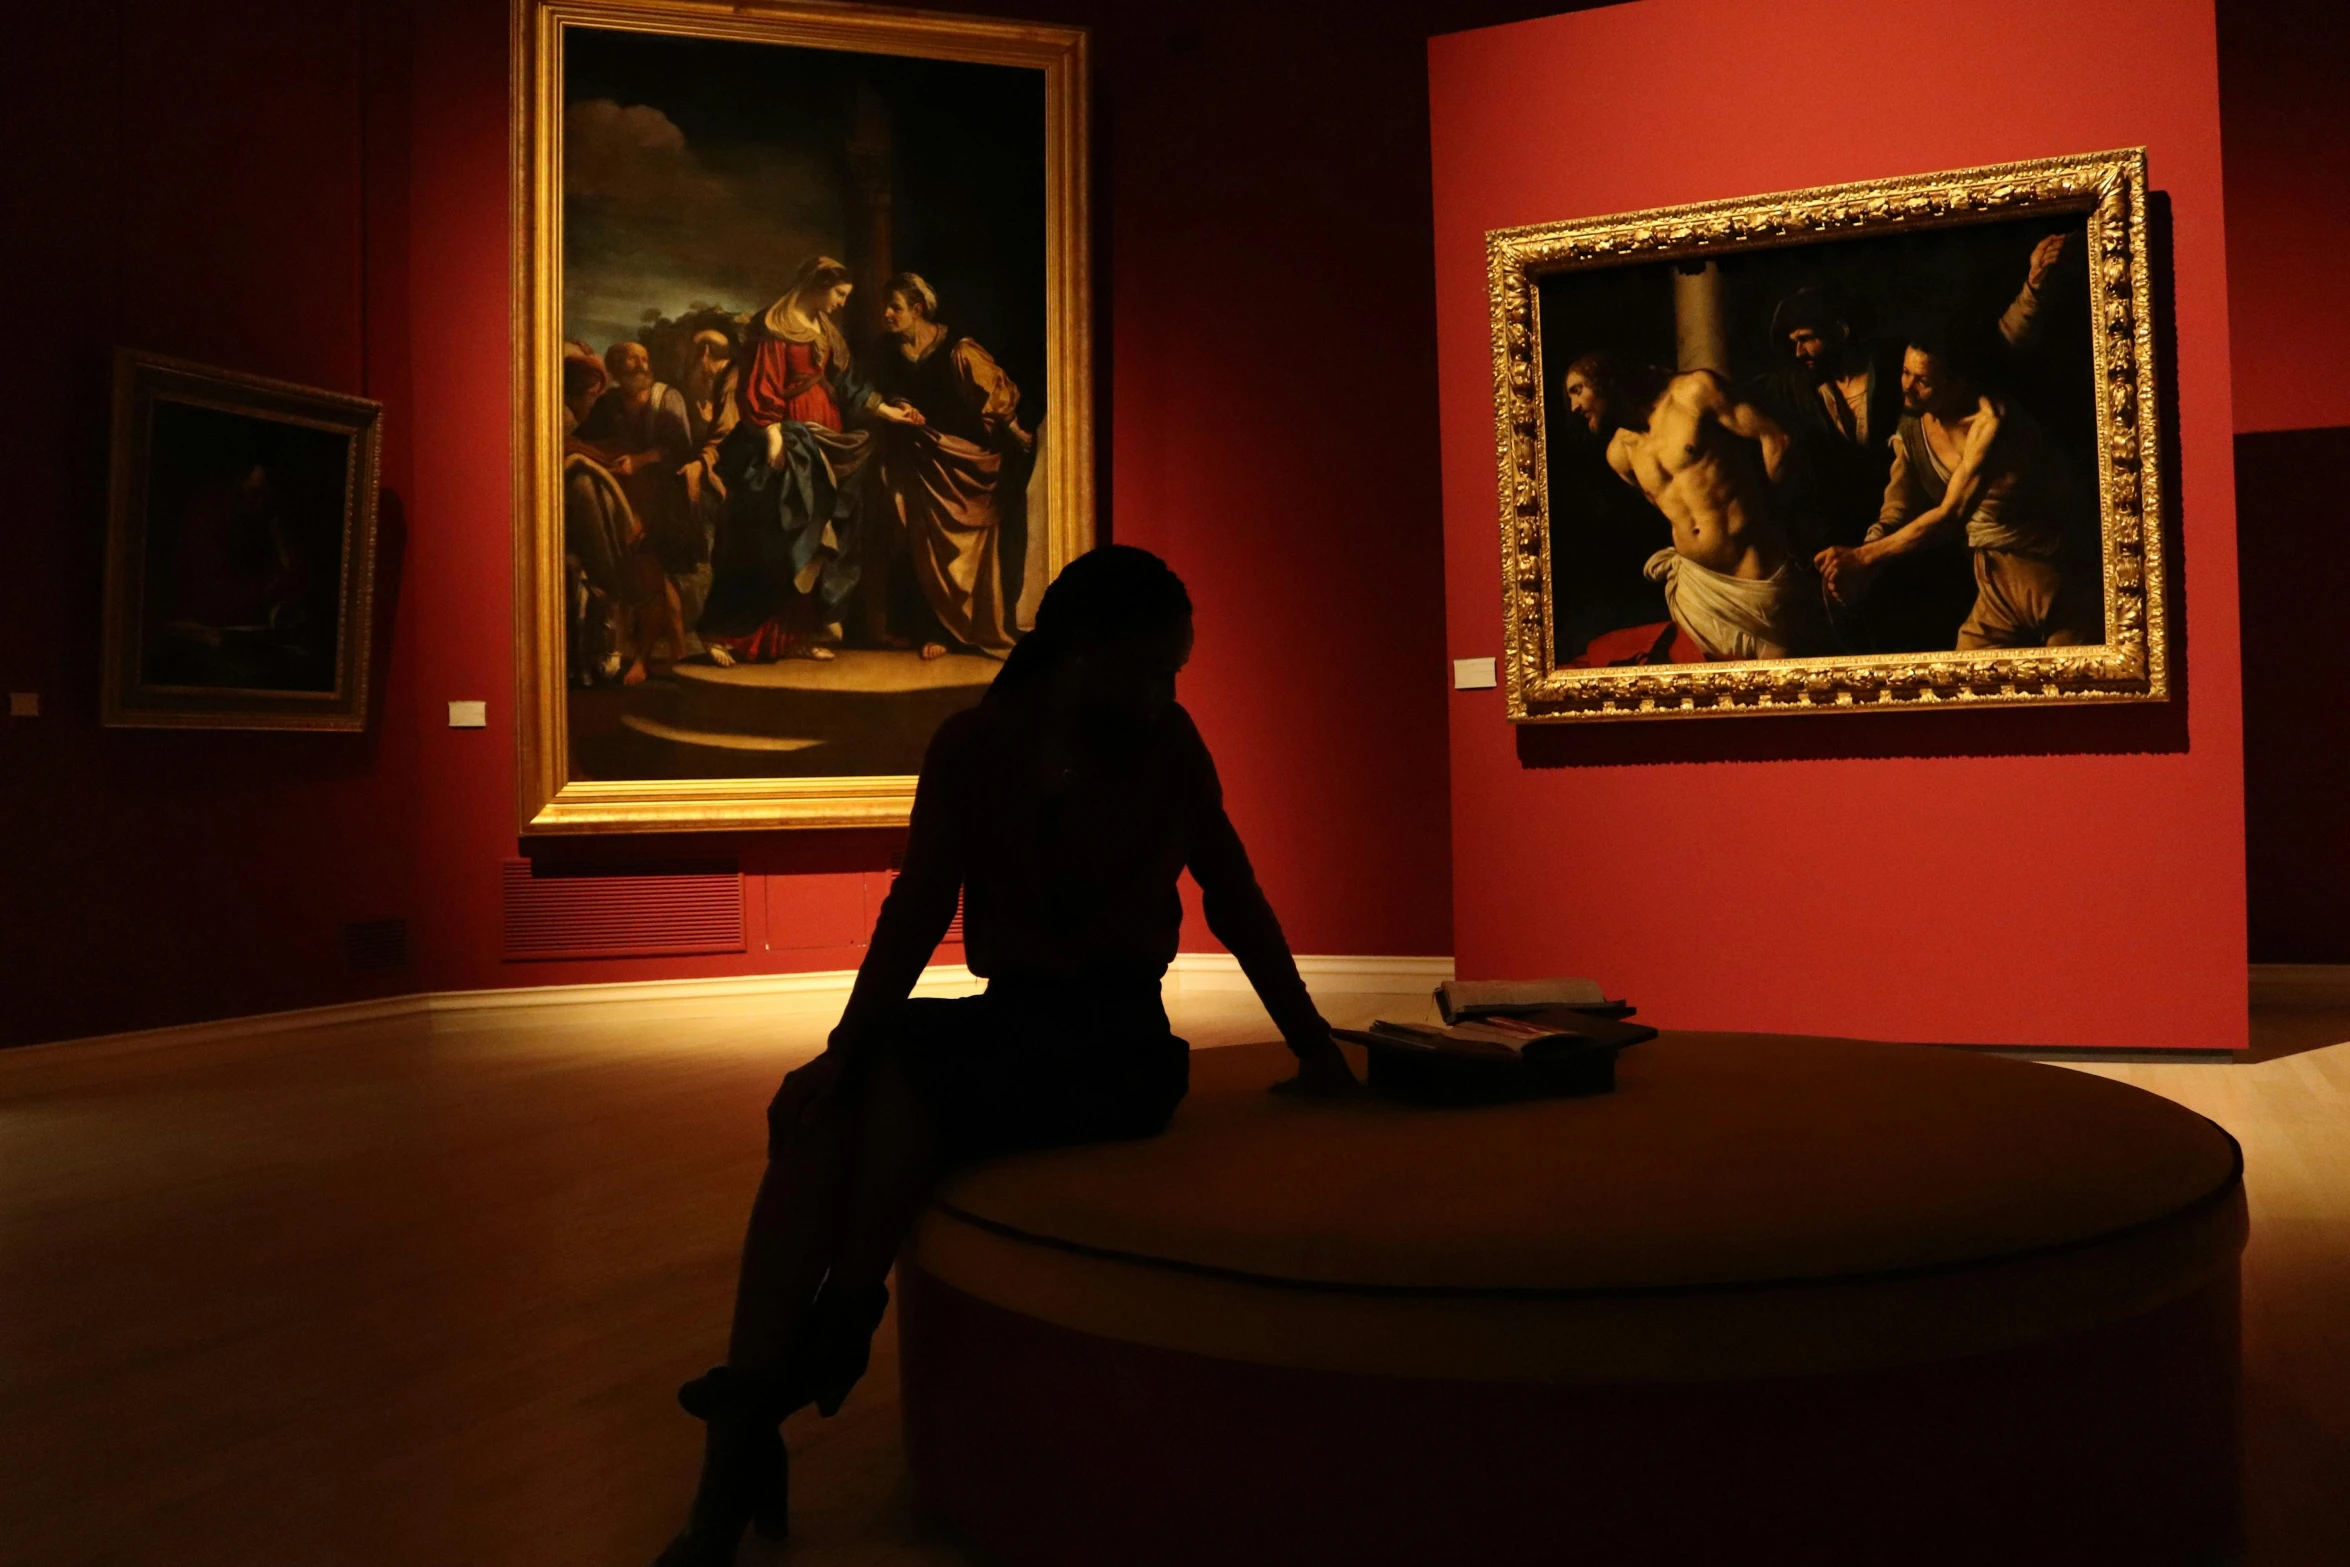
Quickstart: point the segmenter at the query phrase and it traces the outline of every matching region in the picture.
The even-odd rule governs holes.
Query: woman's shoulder
[[[1171,704],[1161,721],[1161,748],[1164,754],[1186,774],[1214,776],[1214,763],[1204,738],[1192,717],[1180,703]]]
[[[1164,718],[1170,736],[1188,745],[1205,749],[1204,739],[1194,720],[1185,707],[1178,701],[1170,703]]]

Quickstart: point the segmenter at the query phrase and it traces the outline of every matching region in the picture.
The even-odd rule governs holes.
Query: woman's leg
[[[941,1172],[943,1154],[937,1113],[918,1092],[899,1051],[889,1050],[876,1059],[856,1129],[849,1187],[828,1289],[855,1299],[880,1288]]]
[[[852,1095],[836,1087],[807,1124],[786,1129],[771,1152],[746,1233],[727,1363],[739,1371],[765,1374],[780,1370],[820,1282],[834,1295],[860,1299],[879,1288],[939,1174],[941,1151],[936,1114],[916,1091],[898,1050],[884,1048],[868,1066]]]
[[[841,1206],[853,1153],[854,1113],[831,1095],[809,1122],[783,1130],[772,1147],[747,1226],[727,1361],[736,1370],[765,1375],[782,1369],[785,1349],[803,1321],[809,1302],[829,1268],[841,1223]]]

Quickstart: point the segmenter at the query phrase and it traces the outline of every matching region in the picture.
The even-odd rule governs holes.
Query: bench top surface
[[[2224,1130],[2161,1097],[2090,1074],[1951,1049],[1816,1037],[1670,1032],[1623,1055],[1614,1094],[1470,1109],[1302,1101],[1265,1092],[1290,1066],[1278,1044],[1195,1051],[1191,1091],[1169,1132],[1153,1140],[1024,1154],[959,1172],[939,1190],[944,1213],[1007,1237],[1059,1249],[1274,1281],[1376,1289],[1583,1292],[1753,1284],[1929,1270],[2102,1241],[2235,1197],[2240,1155]]]

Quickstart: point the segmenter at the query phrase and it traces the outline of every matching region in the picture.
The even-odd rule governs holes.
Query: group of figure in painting
[[[673,662],[699,657],[721,665],[792,658],[831,660],[842,645],[905,650],[931,660],[958,651],[1002,657],[1015,642],[1025,484],[1036,439],[1019,421],[1020,391],[984,347],[945,323],[936,291],[918,273],[900,272],[884,284],[883,341],[866,366],[856,364],[839,322],[854,287],[843,263],[812,257],[771,307],[746,319],[709,309],[663,325],[660,343],[566,344],[564,511],[572,680],[639,682]],[[657,353],[678,366],[671,381],[656,379]]]
[[[1778,303],[1770,325],[1776,369],[1742,385],[1709,368],[1675,373],[1596,351],[1574,360],[1561,380],[1568,408],[1605,447],[1607,465],[1662,515],[1671,541],[1647,559],[1646,575],[1661,588],[1671,623],[1659,634],[1597,638],[1577,664],[1786,658],[1846,653],[2081,645],[2102,640],[2102,592],[2094,494],[2014,387],[2017,371],[2039,348],[2043,290],[2067,243],[2054,234],[2034,248],[2022,289],[1996,321],[1925,320],[1873,342],[1856,329],[1856,313],[1830,287],[1805,286]]]

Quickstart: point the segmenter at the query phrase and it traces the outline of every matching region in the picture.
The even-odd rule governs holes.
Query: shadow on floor
[[[2302,1005],[2262,1004],[2252,1008],[2250,1046],[2240,1059],[2247,1064],[2275,1060],[2350,1041],[2350,1006],[2320,1004]]]

